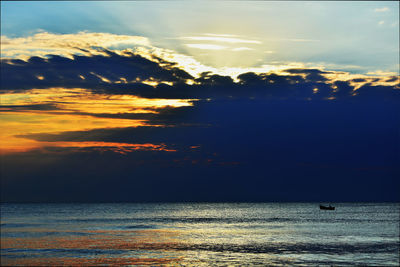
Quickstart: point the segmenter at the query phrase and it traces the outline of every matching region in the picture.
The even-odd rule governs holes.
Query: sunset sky
[[[399,79],[399,2],[369,1],[346,2],[260,1],[115,1],[7,2],[1,1],[1,80],[0,97],[1,201],[28,201],[139,202],[156,201],[399,201],[400,124]]]

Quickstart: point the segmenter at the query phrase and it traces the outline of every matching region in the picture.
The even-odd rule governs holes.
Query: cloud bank
[[[68,36],[51,35],[42,33],[29,38],[15,39],[4,39],[7,55],[1,59],[1,91],[0,120],[5,130],[1,132],[2,148],[10,149],[2,154],[5,169],[2,174],[2,201],[134,201],[317,201],[322,200],[343,201],[398,201],[398,166],[399,78],[396,74],[379,72],[365,75],[300,66],[287,66],[274,70],[246,69],[231,76],[211,71],[188,57],[152,47],[146,38],[110,35],[85,33]],[[189,69],[194,66],[201,66],[195,75]]]

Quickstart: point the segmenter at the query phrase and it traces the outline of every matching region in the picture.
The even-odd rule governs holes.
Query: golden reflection
[[[140,229],[134,230],[130,229],[122,230],[79,230],[79,235],[73,230],[61,230],[42,228],[33,228],[2,230],[2,234],[11,233],[26,232],[40,234],[28,237],[4,236],[1,240],[1,249],[10,250],[20,249],[29,250],[57,250],[73,251],[77,250],[92,254],[99,250],[99,253],[92,257],[68,257],[67,261],[63,262],[64,258],[52,253],[49,257],[25,257],[5,258],[2,264],[7,265],[61,265],[65,264],[70,266],[127,265],[147,265],[156,266],[163,265],[206,266],[215,261],[215,249],[220,250],[220,245],[226,246],[227,253],[233,253],[228,249],[247,248],[257,247],[258,243],[252,239],[252,235],[264,236],[263,241],[275,243],[277,236],[293,234],[292,229],[269,228],[267,235],[265,228],[253,229],[251,234],[247,228],[239,229],[210,227],[206,224],[200,224],[198,228],[185,228],[185,224],[177,223],[175,226],[181,229]],[[278,257],[270,253],[262,253],[262,261],[267,264]],[[250,257],[248,252],[244,254],[237,255],[231,259],[233,263],[243,256]],[[118,254],[111,253],[118,250]]]
[[[8,258],[1,261],[4,266],[70,266],[166,266],[179,266],[180,258],[154,258],[120,257],[89,258],[75,257],[42,257],[40,258],[16,258],[18,259]]]
[[[2,260],[2,264],[7,265],[44,266],[54,265],[81,266],[117,266],[146,265],[155,266],[176,264],[183,260],[184,253],[175,250],[179,245],[179,232],[171,230],[131,230],[127,231],[115,230],[90,230],[81,232],[88,234],[83,236],[75,235],[71,235],[71,231],[65,231],[61,232],[50,229],[41,228],[43,229],[35,229],[35,233],[49,233],[56,232],[62,234],[61,236],[47,235],[39,237],[5,237],[1,239],[1,245],[2,249],[43,249],[50,250],[57,249],[72,250],[76,249],[88,251],[93,251],[102,250],[105,252],[95,257],[70,257],[66,258],[53,255],[49,257],[40,257],[6,258]],[[111,254],[113,250],[118,250],[123,253],[116,255]],[[134,253],[130,254],[131,251],[141,251],[141,254]]]

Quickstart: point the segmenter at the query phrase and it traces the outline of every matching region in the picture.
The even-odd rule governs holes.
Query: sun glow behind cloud
[[[338,188],[352,180],[347,196],[350,201],[370,192],[354,194],[360,184],[376,188],[382,195],[386,195],[385,189],[397,188],[394,181],[396,154],[392,144],[396,143],[400,92],[398,72],[398,2],[294,2],[289,5],[281,1],[234,2],[108,1],[14,2],[2,1],[1,36],[0,143],[4,169],[2,183],[2,199],[9,201],[260,201],[280,200],[286,201],[317,197],[310,185],[318,185],[319,177],[329,176],[338,180],[337,188],[331,188],[330,196],[337,197]],[[298,177],[304,180],[299,188],[287,188],[293,192],[287,195],[285,184],[298,184]],[[375,173],[376,166],[383,170]]]
[[[134,53],[154,61],[154,57],[158,57],[164,60],[177,63],[177,66],[182,68],[195,77],[199,77],[200,73],[209,71],[217,74],[234,76],[238,69],[251,71],[255,67],[245,67],[252,65],[260,55],[266,55],[263,51],[257,51],[251,47],[236,46],[236,44],[246,44],[259,45],[261,41],[227,37],[224,35],[184,37],[188,40],[205,41],[215,41],[212,43],[187,43],[186,47],[190,49],[190,55],[179,53],[173,50],[152,46],[148,38],[140,36],[119,35],[106,33],[100,33],[80,32],[76,34],[56,34],[45,32],[41,32],[29,37],[10,38],[6,36],[2,36],[1,40],[2,50],[2,58],[17,58],[26,60],[33,56],[45,57],[50,54],[64,56],[72,59],[74,55],[83,55],[87,56],[98,55],[109,56],[102,49],[109,49],[118,54],[123,55],[127,53]],[[201,63],[194,55],[199,54],[194,50],[198,51],[203,50],[214,51],[221,54],[211,54],[206,57],[217,65],[226,65],[218,67]],[[266,64],[258,68],[260,73],[274,69],[280,69],[280,66],[276,67]],[[242,67],[233,67],[229,64],[222,63],[227,60],[241,62]],[[105,82],[110,83],[109,79],[96,73],[90,73]],[[158,85],[153,81],[143,81],[152,86]],[[241,56],[241,53],[248,53],[249,51],[253,54],[246,54],[246,57]],[[46,78],[41,75],[36,77],[41,80]],[[124,77],[117,83],[124,83]],[[79,78],[85,79],[84,75]],[[217,63],[219,60],[221,64]]]
[[[168,107],[173,108],[192,105],[191,100],[169,99],[146,99],[129,95],[116,95],[96,94],[81,88],[72,89],[58,88],[50,89],[34,89],[18,93],[12,92],[1,94],[0,117],[2,128],[0,135],[0,145],[2,153],[19,152],[25,151],[46,146],[63,146],[84,147],[91,146],[112,147],[112,144],[87,143],[83,144],[73,143],[42,142],[20,137],[27,134],[50,133],[59,133],[67,131],[85,131],[103,128],[116,128],[146,126],[149,122],[142,119],[128,119],[96,116],[97,114],[108,115],[117,114],[158,113],[157,109]],[[126,149],[148,149],[152,146],[131,145],[122,144],[118,146],[129,147]],[[155,146],[154,149],[162,149]]]
[[[51,88],[46,90],[38,89],[34,89],[19,93],[10,93],[2,94],[1,97],[2,101],[0,106],[0,110],[5,110],[4,105],[26,105],[55,104],[58,109],[64,112],[74,113],[72,112],[99,113],[104,112],[108,114],[126,113],[151,112],[150,108],[156,109],[161,108],[166,106],[175,107],[189,106],[193,104],[187,100],[175,99],[146,99],[131,95],[118,95],[96,94],[85,89],[79,88],[68,89],[64,88]]]
[[[80,32],[75,34],[55,34],[47,32],[40,32],[28,37],[10,38],[3,35],[1,39],[2,51],[2,58],[17,58],[25,60],[32,56],[38,56],[45,57],[50,54],[54,54],[70,58],[74,55],[83,55],[87,56],[98,55],[108,56],[103,49],[107,49],[119,55],[125,55],[130,52],[162,64],[157,58],[171,62],[175,62],[177,67],[181,68],[196,78],[203,72],[210,72],[221,75],[227,75],[235,78],[239,73],[250,72],[262,73],[274,71],[278,72],[283,69],[304,67],[321,69],[321,65],[327,66],[332,65],[326,62],[316,63],[289,61],[281,61],[267,60],[271,55],[275,55],[277,51],[266,50],[261,41],[227,34],[212,34],[206,33],[201,36],[193,36],[177,38],[186,41],[196,41],[196,43],[186,43],[185,46],[189,49],[186,54],[180,53],[170,49],[153,46],[148,38],[141,36],[122,35],[103,33]],[[300,42],[316,42],[319,40],[307,39],[286,39],[287,41]],[[140,80],[138,81],[155,87],[159,82],[151,80]],[[96,73],[90,73],[105,82],[112,83],[108,78]],[[125,83],[130,82],[123,77],[114,83]],[[38,74],[37,79],[43,80],[47,77]],[[239,61],[241,66],[235,66]],[[383,73],[389,71],[377,70]],[[207,51],[203,55],[200,51]],[[81,75],[80,79],[87,79]],[[241,45],[252,45],[249,47]],[[344,66],[345,69],[351,66]]]
[[[65,131],[82,131],[103,128],[134,127],[148,125],[148,121],[142,120],[100,117],[95,114],[116,114],[157,113],[157,108],[191,106],[193,100],[170,99],[146,99],[131,95],[113,95],[96,93],[80,88],[69,89],[63,88],[50,88],[45,90],[35,89],[28,90],[20,93],[12,92],[2,94],[0,110],[5,112],[0,117],[5,129],[1,134],[1,145],[3,153],[11,151],[23,151],[48,145],[44,143],[18,137],[23,135],[39,133],[57,133]],[[196,78],[205,72],[232,77],[234,81],[238,82],[237,76],[246,72],[294,75],[285,71],[289,69],[313,68],[324,70],[324,66],[318,66],[301,62],[271,62],[257,66],[249,67],[250,63],[244,63],[244,67],[233,67],[229,65],[217,68],[200,62],[190,55],[179,53],[173,50],[152,46],[148,38],[137,36],[121,35],[101,33],[80,32],[76,34],[54,34],[46,32],[41,32],[29,37],[11,38],[2,35],[2,58],[13,58],[26,59],[32,56],[41,56],[45,58],[50,53],[71,58],[75,55],[85,55],[89,57],[94,55],[111,56],[104,51],[105,48],[121,56],[130,54],[138,55],[168,68],[169,64],[173,62],[173,66],[184,70]],[[242,53],[253,53],[257,49],[241,46],[245,44],[254,47],[261,45],[262,41],[226,34],[205,34],[201,36],[182,37],[181,40],[197,42],[185,45],[190,49],[201,50],[215,50],[215,55],[207,56],[216,60],[228,58],[244,60]],[[397,73],[378,70],[367,75],[333,71],[323,74],[330,82],[341,81],[348,81],[356,90],[364,84],[381,85],[398,85],[398,79],[380,79],[384,76],[395,76]],[[150,85],[156,88],[161,82],[173,86],[172,82],[159,81],[152,78],[144,79],[137,78],[131,81],[124,77],[120,77],[116,80],[92,71],[88,74],[97,77],[101,82],[109,84],[117,84],[140,83]],[[46,109],[29,109],[33,105],[51,105]],[[47,78],[45,74],[37,74],[35,79],[45,82]],[[257,53],[270,54],[271,50],[257,50],[255,56],[260,57]],[[316,41],[305,39],[292,39],[297,42]],[[79,79],[85,81],[88,77],[78,75]],[[186,84],[194,84],[194,80],[188,79]],[[253,61],[250,55],[246,60]],[[14,106],[20,106],[18,111]],[[360,81],[349,81],[355,79]],[[197,43],[203,41],[207,43]]]
[[[79,32],[75,34],[57,34],[46,32],[39,32],[32,36],[26,37],[10,38],[3,35],[1,37],[1,57],[18,58],[27,58],[31,56],[45,56],[49,54],[53,54],[70,57],[74,54],[90,55],[95,54],[104,54],[99,48],[103,48],[123,46],[142,46],[146,47],[151,45],[148,38],[139,36],[120,35],[104,33]]]

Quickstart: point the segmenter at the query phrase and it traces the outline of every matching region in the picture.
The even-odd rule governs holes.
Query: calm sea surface
[[[225,203],[214,204],[206,203],[190,203],[186,204],[1,204],[1,265],[134,265],[171,266],[266,265],[305,266],[344,265],[399,266],[399,214],[400,204],[350,203],[335,203],[337,211],[320,211],[317,203]]]

